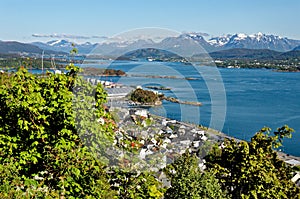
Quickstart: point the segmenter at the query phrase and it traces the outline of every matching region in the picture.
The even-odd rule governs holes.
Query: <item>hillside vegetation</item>
[[[136,198],[222,198],[300,198],[300,192],[296,185],[290,181],[294,170],[278,158],[274,148],[281,145],[284,137],[291,137],[292,129],[286,126],[280,128],[271,135],[270,129],[264,128],[252,138],[251,142],[230,140],[225,140],[221,145],[215,145],[207,157],[207,169],[200,169],[197,153],[191,154],[187,151],[162,170],[171,184],[168,187],[157,179],[157,173],[133,171],[129,171],[125,168],[110,167],[109,161],[117,161],[118,157],[113,160],[109,158],[109,147],[113,144],[117,127],[110,114],[105,108],[107,94],[101,85],[93,86],[78,77],[79,69],[71,64],[67,66],[67,74],[48,73],[43,76],[33,75],[22,67],[16,72],[0,73],[0,198]]]

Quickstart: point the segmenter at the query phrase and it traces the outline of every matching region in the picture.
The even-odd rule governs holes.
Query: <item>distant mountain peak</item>
[[[68,41],[68,40],[53,40],[46,43],[51,46],[63,46],[70,45],[73,43]]]
[[[69,53],[72,48],[73,48],[72,44],[75,44],[75,46],[78,50],[79,54],[87,54],[89,53],[95,48],[96,44],[91,44],[93,43],[88,42],[81,44],[75,43],[64,39],[60,39],[58,40],[52,40],[45,43],[39,42],[33,42],[32,44],[44,50],[62,51],[68,53]]]
[[[261,37],[265,36],[265,34],[261,32],[257,32],[259,33],[256,33],[248,36],[252,37],[250,36],[255,37]]]
[[[233,36],[234,40],[243,40],[247,38],[249,36],[243,33],[239,33],[237,34],[236,34]]]
[[[44,49],[32,44],[28,44],[15,41],[0,41],[0,53],[7,54],[14,54],[33,55],[41,55]],[[54,51],[47,49],[45,50],[45,54],[66,54],[59,51]]]
[[[181,36],[187,36],[193,38],[201,38],[199,37],[203,38],[203,33],[192,32],[189,32],[181,34]]]
[[[233,35],[229,35],[211,38],[211,39],[207,42],[216,47],[221,48],[220,50],[236,48],[261,49],[269,49],[277,51],[287,51],[291,50],[297,46],[298,45],[300,45],[300,41],[298,40],[293,40],[270,34],[270,35],[265,34],[261,32],[259,32],[254,34],[249,35],[242,33],[238,33]]]
[[[267,36],[261,32],[257,32],[259,33],[249,35],[250,38],[255,39],[258,41],[260,41],[263,37]]]
[[[228,44],[228,42],[232,36],[231,34],[225,34],[227,35],[223,35],[218,37],[214,37],[208,40],[208,43],[214,46],[219,47],[224,46],[227,42]]]
[[[248,35],[244,33],[229,34],[225,34],[221,36],[213,37],[207,40],[206,41],[204,33],[196,32],[186,32],[174,37],[166,37],[159,41],[155,42],[148,37],[144,36],[127,40],[123,38],[113,38],[103,42],[94,44],[88,42],[74,45],[78,48],[79,54],[87,54],[93,51],[96,47],[100,54],[105,54],[125,52],[126,50],[149,47],[156,47],[164,49],[177,49],[182,48],[183,52],[187,47],[190,51],[192,47],[188,48],[189,45],[194,46],[199,45],[208,52],[211,52],[223,50],[236,48],[259,49],[267,49],[284,52],[291,50],[300,45],[300,40],[294,40],[270,34],[265,34],[261,32]],[[35,42],[33,44],[45,50],[51,50],[69,52],[72,48],[72,42],[65,40],[53,40],[45,43]]]

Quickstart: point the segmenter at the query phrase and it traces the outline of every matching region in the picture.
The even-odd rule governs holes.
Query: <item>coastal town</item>
[[[199,167],[205,169],[205,157],[213,144],[218,143],[222,148],[222,141],[226,138],[242,141],[236,138],[230,137],[223,133],[200,125],[187,123],[167,118],[152,114],[144,107],[138,106],[129,99],[128,95],[133,92],[135,88],[111,82],[102,82],[98,80],[91,80],[94,82],[102,83],[106,89],[108,94],[108,100],[107,105],[118,127],[116,134],[116,138],[114,143],[118,150],[112,149],[114,156],[124,160],[124,164],[128,167],[141,170],[146,169],[158,172],[168,164],[172,163],[174,159],[188,150],[191,153],[195,154],[200,158]],[[300,166],[300,158],[279,151],[277,156],[291,166]],[[300,187],[300,174],[296,173],[292,179]],[[169,185],[162,173],[160,179],[165,185]]]

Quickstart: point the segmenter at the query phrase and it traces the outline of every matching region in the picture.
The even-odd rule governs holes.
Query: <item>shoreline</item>
[[[176,120],[177,122],[182,124],[188,126],[199,128],[205,130],[205,131],[209,136],[210,137],[217,137],[225,139],[225,138],[229,139],[233,139],[236,141],[241,142],[239,141],[244,141],[248,142],[248,141],[240,139],[235,137],[229,136],[226,134],[222,132],[215,129],[213,129],[209,127],[204,126],[195,124],[193,123],[189,123]],[[273,150],[277,152],[278,158],[284,161],[285,161],[289,160],[294,159],[300,162],[300,157],[296,156],[286,153],[279,151]],[[159,117],[164,119],[173,120],[173,119],[168,118],[150,113],[152,115],[156,117]]]
[[[156,114],[150,113],[146,107],[130,107],[126,106],[128,107],[122,107],[123,109],[125,108],[129,113],[131,109],[132,110],[137,110],[139,109],[146,110],[148,115],[153,118],[156,118],[156,121],[159,121],[159,123],[162,123],[162,121],[171,121],[176,124],[180,126],[185,126],[183,127],[195,130],[202,131],[208,136],[209,140],[213,141],[214,143],[219,142],[225,139],[225,138],[229,139],[233,139],[238,142],[243,141],[249,142],[232,136],[230,136],[220,131],[204,126],[197,124],[180,121],[173,119],[161,116]],[[273,150],[277,152],[278,158],[284,161],[285,162],[291,160],[295,160],[300,162],[300,157],[279,151]],[[121,108],[119,107],[112,107],[116,109]],[[188,146],[186,149],[189,148]]]

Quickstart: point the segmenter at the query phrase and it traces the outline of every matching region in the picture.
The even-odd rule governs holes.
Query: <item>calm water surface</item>
[[[225,122],[223,128],[219,130],[231,136],[243,139],[248,140],[260,129],[265,126],[271,127],[273,130],[286,124],[295,129],[292,139],[285,139],[283,151],[300,157],[300,83],[300,73],[289,73],[275,72],[271,70],[261,69],[215,69],[221,75],[225,91],[225,99],[226,113]],[[90,64],[82,65],[82,67],[89,66],[119,69],[126,71],[128,74],[163,75],[167,74],[179,77],[194,77],[198,80],[174,79],[164,79],[137,77],[110,77],[104,79],[114,81],[130,85],[162,85],[173,89],[170,91],[162,91],[167,95],[179,97],[180,99],[193,101],[198,100],[204,104],[199,110],[193,106],[176,104],[168,102],[164,102],[162,107],[152,108],[150,112],[179,120],[199,123],[206,126],[215,127],[211,123],[212,111],[211,92],[212,88],[208,89],[207,80],[220,81],[215,73],[209,73],[211,67],[197,67],[198,70],[190,66],[178,63],[160,63],[119,61],[113,63],[108,66],[102,63],[98,64]],[[198,110],[197,114],[192,111]],[[222,97],[217,99],[222,101]],[[214,92],[219,92],[215,89]]]

